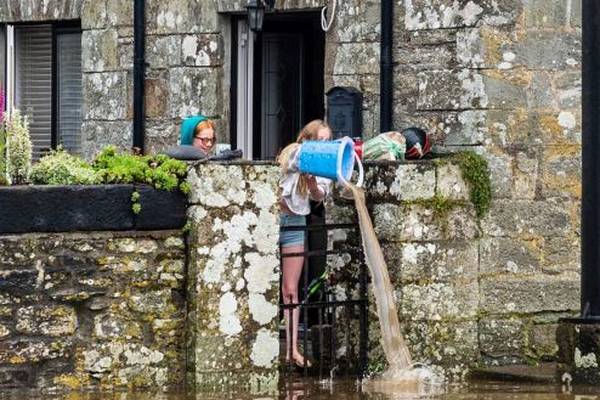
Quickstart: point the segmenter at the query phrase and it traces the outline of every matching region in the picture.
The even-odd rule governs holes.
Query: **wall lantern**
[[[251,30],[255,32],[260,32],[262,29],[264,18],[265,11],[265,7],[269,10],[273,9],[276,0],[248,0],[246,7],[248,11],[248,23]]]

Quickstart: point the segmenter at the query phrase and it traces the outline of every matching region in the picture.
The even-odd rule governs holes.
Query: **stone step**
[[[491,380],[517,382],[544,383],[556,383],[556,363],[551,362],[534,365],[517,364],[513,365],[485,367],[474,369],[471,373],[471,378],[477,380]]]

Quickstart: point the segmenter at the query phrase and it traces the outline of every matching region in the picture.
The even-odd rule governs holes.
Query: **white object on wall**
[[[331,18],[328,22],[327,19],[326,12],[328,8],[328,6],[323,7],[321,11],[321,24],[323,31],[328,32],[335,18],[336,10],[337,0],[332,0],[333,2],[331,13]]]

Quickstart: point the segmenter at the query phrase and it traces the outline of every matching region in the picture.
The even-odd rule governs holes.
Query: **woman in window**
[[[329,192],[331,183],[329,179],[322,178],[300,173],[297,168],[296,161],[301,143],[307,140],[329,140],[332,134],[329,126],[321,120],[314,120],[302,128],[295,143],[288,145],[281,153],[278,158],[278,162],[282,169],[280,184],[282,191],[280,223],[281,227],[306,225],[306,216],[310,214],[310,200],[317,201],[323,201]],[[305,259],[301,257],[283,257],[282,264],[282,295],[284,304],[298,303],[298,285]],[[298,348],[298,327],[299,309],[293,307],[291,325],[292,338],[288,334],[290,330],[290,310],[285,310],[286,330],[286,362],[292,362],[301,367],[305,366],[305,360]],[[305,231],[280,231],[281,254],[285,254],[305,252]],[[306,359],[306,367],[311,365]]]
[[[213,121],[203,116],[192,116],[184,119],[181,126],[180,135],[180,145],[191,145],[193,146],[207,155],[212,155],[216,142],[215,129],[215,125]]]

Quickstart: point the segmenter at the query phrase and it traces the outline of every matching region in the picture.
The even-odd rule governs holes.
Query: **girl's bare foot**
[[[305,366],[310,368],[312,365],[313,364],[309,361],[311,360],[306,359],[306,366],[305,363],[305,358],[299,353],[294,353],[293,358],[294,362],[297,366],[302,368],[305,367]]]

